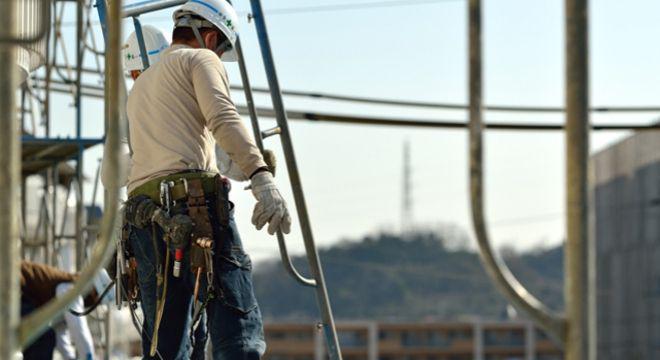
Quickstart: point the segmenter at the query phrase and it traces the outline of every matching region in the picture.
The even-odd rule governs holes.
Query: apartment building
[[[593,224],[596,250],[598,360],[634,359],[639,360],[651,360],[660,359],[660,156],[660,131],[637,133],[593,155],[591,159],[594,220]]]

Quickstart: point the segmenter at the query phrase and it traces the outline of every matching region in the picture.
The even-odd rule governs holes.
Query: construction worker
[[[128,37],[123,52],[124,69],[135,81],[145,69],[136,32],[132,32]],[[156,64],[160,59],[161,54],[169,45],[163,33],[158,29],[150,25],[142,25],[142,35],[150,66]],[[220,147],[216,146],[217,165],[221,174],[232,180],[240,182],[249,180],[237,165]],[[207,339],[206,322],[206,314],[203,310],[200,315],[199,324],[195,329],[194,336],[194,349],[190,359],[204,359],[204,351]],[[108,157],[104,156],[101,171],[101,180],[106,188],[109,181],[109,177],[117,175],[106,171],[108,167],[107,161]],[[269,168],[274,172],[276,165],[275,155],[269,150],[264,150],[264,158]],[[128,165],[129,171],[132,164],[128,143],[124,143],[122,153],[123,161]],[[126,172],[119,177],[121,187],[126,186],[127,180]]]
[[[128,99],[127,107],[132,153],[132,166],[128,178],[128,198],[125,218],[129,226],[128,242],[135,255],[141,304],[145,319],[142,335],[144,359],[186,359],[191,355],[190,328],[197,316],[191,317],[191,306],[196,316],[206,309],[214,359],[259,359],[265,350],[261,314],[252,288],[251,261],[243,249],[233,216],[233,205],[228,200],[228,187],[218,173],[214,148],[217,143],[239,167],[243,176],[249,179],[252,193],[257,199],[251,222],[260,230],[267,225],[270,235],[279,230],[290,232],[291,221],[286,204],[276,186],[271,172],[242,121],[230,97],[228,78],[222,62],[236,60],[237,14],[226,0],[191,0],[174,13],[173,45],[162,52],[160,60],[137,78]]]
[[[150,65],[154,64],[159,61],[163,51],[169,47],[169,44],[162,32],[156,28],[150,25],[142,25],[142,34],[149,64]],[[135,80],[145,68],[145,64],[143,64],[140,48],[136,32],[132,32],[129,36],[123,50],[124,66],[125,71],[129,72],[130,76]]]
[[[23,350],[23,360],[37,360],[52,359],[56,347],[64,360],[71,360],[82,359],[87,360],[94,359],[94,346],[91,334],[85,317],[76,315],[71,312],[64,312],[64,322],[60,321],[52,324],[45,333],[38,338],[29,346]],[[26,261],[22,261],[20,278],[21,292],[21,315],[25,316],[48,302],[55,297],[63,294],[73,287],[73,282],[77,279],[77,275],[65,272],[53,267],[42,264]],[[94,280],[94,287],[84,299],[80,296],[71,304],[70,308],[73,312],[82,313],[86,307],[92,307],[101,303],[106,304],[113,301],[113,295],[110,278],[105,270],[101,270]],[[103,299],[98,297],[104,294]]]

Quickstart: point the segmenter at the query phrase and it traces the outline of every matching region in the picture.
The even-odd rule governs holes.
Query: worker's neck
[[[200,48],[199,42],[196,40],[190,41],[178,40],[174,40],[172,43],[172,45],[185,45],[194,48]]]

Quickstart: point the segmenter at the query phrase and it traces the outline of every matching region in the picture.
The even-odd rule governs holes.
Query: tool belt
[[[179,204],[185,200],[188,204],[189,215],[197,224],[209,222],[209,219],[196,219],[198,216],[206,214],[200,214],[198,208],[206,206],[206,199],[214,200],[218,218],[221,226],[227,226],[229,219],[228,185],[219,174],[211,172],[195,171],[190,172],[183,172],[157,178],[149,181],[130,192],[129,199],[139,196],[147,196],[158,205],[162,207]],[[173,204],[164,204],[161,187],[163,183],[169,184],[170,200]]]
[[[190,248],[190,269],[199,276],[201,272],[213,272],[209,255],[215,246],[214,237],[213,220],[217,221],[222,229],[229,226],[230,211],[228,197],[229,184],[217,173],[197,171],[189,171],[170,175],[154,179],[132,190],[126,205],[126,221],[140,227],[151,224],[154,250],[161,246],[156,239],[156,228],[160,227],[163,232],[163,238],[169,249],[175,252],[173,275],[178,278],[182,267],[183,251]],[[157,267],[162,267],[161,261],[157,261]],[[124,239],[128,237],[126,232]]]
[[[192,229],[189,239],[182,236],[170,236],[171,232],[163,235],[168,248],[174,245],[173,277],[179,278],[184,248],[190,248],[190,269],[196,275],[194,297],[196,303],[201,276],[205,273],[207,280],[207,298],[203,304],[195,306],[195,318],[214,294],[213,259],[213,248],[222,244],[214,244],[213,218],[211,210],[215,210],[215,215],[221,227],[228,227],[230,214],[228,195],[229,186],[218,173],[192,171],[174,174],[154,179],[131,191],[128,202],[135,201],[135,204],[144,203],[150,200],[159,207],[152,219],[160,225],[163,230],[177,226],[176,219],[184,215],[175,215],[178,211],[177,207],[185,204],[189,224],[192,220]],[[163,315],[165,294],[167,290],[167,276],[170,260],[170,249],[166,253],[163,265],[157,258],[157,310],[150,354],[154,356],[158,340],[158,329]],[[156,242],[155,229],[151,238]],[[157,248],[159,244],[155,243],[153,247]],[[157,223],[152,223],[153,230]]]
[[[201,181],[204,192],[208,194],[216,193],[217,187],[216,178],[220,175],[210,172],[182,172],[161,177],[151,180],[141,185],[129,193],[129,199],[141,195],[149,197],[160,206],[166,205],[161,203],[161,191],[160,187],[162,182],[173,182],[174,184],[171,190],[172,201],[179,201],[186,198],[188,195],[184,180],[188,181],[197,179]]]

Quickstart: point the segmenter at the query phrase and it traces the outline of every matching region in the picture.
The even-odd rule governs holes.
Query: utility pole
[[[567,360],[595,360],[595,336],[596,332],[595,319],[595,283],[594,252],[588,229],[589,201],[588,186],[589,124],[589,102],[588,19],[588,0],[565,0],[566,72],[566,180],[567,240],[565,248],[565,271],[566,275],[565,290],[566,313],[567,323],[566,327],[565,354]]]
[[[15,95],[18,81],[17,46],[10,41],[18,36],[17,15],[17,2],[13,0],[2,0],[0,4],[0,40],[0,66],[0,129],[0,169],[0,207],[3,211],[0,221],[0,305],[0,318],[0,359],[13,359],[14,353],[18,348],[17,330],[19,323],[19,276],[18,261],[20,257],[19,250],[19,229],[18,225],[20,197],[20,147]]]

